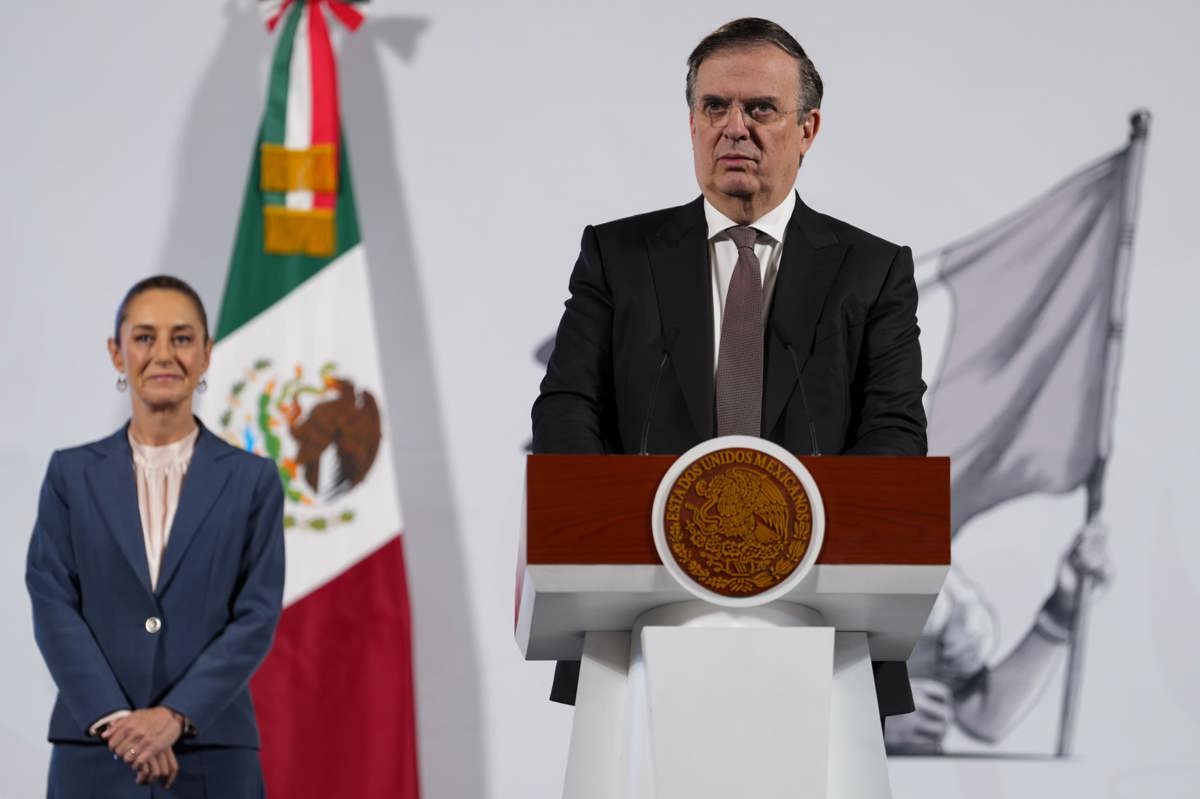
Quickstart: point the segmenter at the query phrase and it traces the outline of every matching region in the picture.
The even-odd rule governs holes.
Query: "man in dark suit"
[[[794,190],[796,174],[820,127],[821,78],[799,43],[777,24],[753,18],[732,21],[703,39],[688,59],[687,95],[695,170],[703,196],[685,205],[586,228],[547,373],[533,408],[533,450],[540,453],[679,453],[715,435],[736,433],[762,436],[798,453],[925,455],[926,439],[912,252],[806,207]],[[875,664],[880,716],[910,712],[912,700],[904,663]],[[578,664],[559,664],[552,699],[572,702]]]

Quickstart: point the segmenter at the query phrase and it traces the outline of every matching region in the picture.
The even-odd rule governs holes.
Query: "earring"
[[[128,388],[128,382],[127,378],[123,373],[116,379],[116,388],[118,392],[125,392]]]
[[[202,376],[198,383],[197,382],[196,391],[199,393],[203,393],[207,391],[208,386],[206,377]]]

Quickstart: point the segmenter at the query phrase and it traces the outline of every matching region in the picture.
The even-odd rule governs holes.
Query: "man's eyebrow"
[[[741,100],[742,104],[748,106],[758,103],[767,103],[775,105],[779,105],[779,97],[771,95],[764,95],[748,97]],[[719,102],[728,103],[732,102],[731,97],[713,94],[705,94],[699,98],[701,102]]]

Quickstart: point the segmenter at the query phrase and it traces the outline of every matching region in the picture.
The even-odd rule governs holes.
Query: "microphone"
[[[663,372],[679,332],[676,327],[665,331],[660,339],[662,353],[651,388],[640,443],[639,455],[647,455],[649,429],[652,421],[657,389]]]
[[[777,319],[771,318],[771,328],[775,335],[787,350],[791,357],[796,377],[803,410],[810,434],[811,446],[811,454],[815,456],[820,455],[815,428],[808,404],[800,367],[798,357],[788,335]]]

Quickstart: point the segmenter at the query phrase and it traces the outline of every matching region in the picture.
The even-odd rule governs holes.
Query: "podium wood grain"
[[[527,507],[524,564],[660,564],[651,533],[650,513],[657,485],[676,458],[672,456],[612,456],[530,455],[527,460]],[[824,456],[799,458],[815,479],[823,501],[826,515],[825,540],[817,564],[883,564],[944,565],[950,562],[949,458],[940,457]]]

